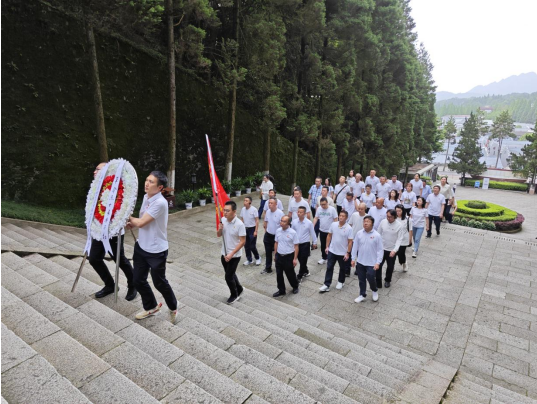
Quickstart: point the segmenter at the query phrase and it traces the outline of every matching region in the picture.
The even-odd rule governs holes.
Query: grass
[[[2,217],[24,220],[61,225],[85,228],[85,215],[84,208],[59,208],[39,206],[27,203],[4,200],[1,201],[1,213]]]
[[[455,215],[457,217],[485,221],[510,221],[516,219],[518,213],[502,206],[487,202],[486,203],[487,209],[473,209],[467,207],[468,200],[459,200],[457,203],[459,207]]]

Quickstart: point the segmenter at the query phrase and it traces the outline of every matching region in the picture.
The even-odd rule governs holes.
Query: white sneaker
[[[177,309],[173,311],[169,310],[170,320],[172,324],[176,324],[177,321],[178,311]]]
[[[257,259],[255,263],[257,267],[258,266],[261,265],[261,258],[260,258],[258,259]]]
[[[330,292],[328,291],[330,290],[328,286],[324,285],[322,285],[319,289],[320,293]]]
[[[401,265],[403,266],[403,272],[407,272],[408,270],[407,264],[405,263]]]
[[[250,261],[246,260],[243,264],[244,266],[248,266],[253,263],[251,262],[253,261]]]
[[[365,297],[361,295],[359,297],[354,300],[357,303],[359,303],[363,301],[364,299],[365,301]]]
[[[414,251],[412,255],[412,258],[416,258],[417,257],[417,253]]]
[[[322,265],[327,263],[327,260],[322,259],[318,261],[318,264]]]
[[[339,281],[336,287],[336,289],[341,290],[343,288],[344,284],[340,282]]]
[[[379,298],[378,291],[376,292],[372,292],[372,299],[374,302],[378,301]]]
[[[144,319],[150,316],[153,316],[159,314],[160,311],[162,306],[162,303],[159,303],[156,307],[150,310],[146,311],[145,310],[138,313],[135,317],[138,320]]]

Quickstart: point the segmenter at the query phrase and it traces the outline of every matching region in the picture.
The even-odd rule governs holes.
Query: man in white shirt
[[[317,224],[319,225],[321,245],[321,250],[322,258],[317,263],[321,265],[326,264],[327,260],[326,244],[327,238],[331,225],[338,220],[338,215],[336,209],[328,204],[327,198],[321,198],[319,206],[319,209],[317,209],[315,218],[313,223],[315,228]]]
[[[360,296],[355,299],[355,303],[359,303],[366,298],[366,280],[368,281],[373,294],[373,301],[378,301],[378,289],[376,281],[376,272],[380,270],[380,263],[382,262],[384,253],[381,235],[373,229],[374,223],[374,219],[370,216],[366,216],[363,221],[363,229],[356,233],[354,240],[352,251],[352,267],[356,266],[356,273],[359,279]]]
[[[236,274],[237,267],[242,255],[242,248],[245,244],[246,240],[246,229],[244,223],[236,217],[236,203],[233,201],[226,201],[224,208],[224,218],[222,219],[217,232],[217,237],[223,237],[221,256],[221,262],[225,272],[225,280],[230,291],[230,296],[227,301],[227,304],[232,304],[240,299],[243,289]]]
[[[321,194],[322,195],[317,198],[317,207],[319,207],[321,198],[326,198],[329,206],[331,206],[335,208],[336,206],[333,199],[328,195],[329,193],[329,187],[327,186],[323,186],[322,189]],[[312,211],[313,216],[316,217],[316,216]]]
[[[310,205],[311,209],[311,216],[314,217],[315,215],[315,210],[318,205],[317,202],[322,193],[322,184],[321,186],[322,178],[320,177],[316,177],[315,182],[315,184],[311,186],[308,195],[308,204]]]
[[[380,181],[378,177],[376,177],[376,172],[375,170],[371,170],[370,172],[370,176],[367,177],[365,181],[366,186],[367,185],[371,185],[371,192],[376,195],[376,187],[380,182]]]
[[[376,199],[374,206],[370,209],[368,213],[374,220],[374,230],[377,230],[382,220],[386,218],[387,210],[384,206],[384,199],[382,198],[378,198],[380,199]]]
[[[387,265],[384,287],[389,288],[391,284],[392,275],[395,267],[396,255],[403,240],[403,228],[399,221],[396,220],[397,215],[395,210],[391,209],[387,211],[386,219],[383,219],[378,227],[378,233],[381,235],[384,252],[382,261],[379,270],[375,272],[376,277],[377,287],[382,288],[382,268],[385,261]]]
[[[428,196],[426,202],[426,208],[428,212],[429,222],[429,227],[427,233],[426,238],[431,238],[432,234],[432,223],[434,222],[436,229],[437,236],[441,235],[440,234],[440,225],[441,221],[442,221],[445,203],[445,198],[440,192],[440,187],[438,184],[433,186],[433,193]]]
[[[247,266],[253,263],[252,258],[252,252],[255,258],[257,267],[262,263],[256,246],[257,238],[257,232],[259,220],[258,212],[256,208],[252,206],[252,197],[246,196],[244,200],[244,206],[241,211],[240,215],[245,226],[246,232],[246,242],[244,246],[246,254],[246,260],[243,265]]]
[[[306,208],[302,206],[298,208],[298,220],[292,222],[292,228],[297,232],[299,243],[299,248],[298,259],[300,266],[298,277],[299,282],[301,282],[302,278],[310,275],[307,265],[308,258],[310,254],[310,241],[311,239],[313,249],[317,249],[317,237],[315,233],[313,224],[310,220],[306,218]]]
[[[276,196],[277,194],[275,190],[274,189],[270,189],[272,190],[269,190],[269,199],[271,198],[275,198],[277,202],[277,209],[280,209],[283,213],[284,209],[283,204],[281,200]],[[269,209],[268,202],[264,205],[262,215]],[[262,216],[260,216],[260,219],[262,219]]]
[[[263,242],[265,247],[266,257],[266,262],[265,267],[261,274],[272,273],[272,257],[274,249],[275,236],[276,232],[280,225],[280,221],[284,214],[281,210],[277,209],[277,202],[275,198],[270,198],[268,201],[269,210],[266,213],[264,219],[264,225],[265,233]]]
[[[353,236],[355,236],[357,232],[363,229],[363,221],[366,215],[366,207],[365,203],[360,203],[358,206],[358,210],[352,215],[348,222],[352,227],[353,229]]]
[[[390,182],[389,183],[390,187],[390,191],[392,190],[396,190],[398,193],[399,194],[401,193],[403,189],[403,185],[402,182],[397,179],[397,175],[392,175],[392,178]]]
[[[335,264],[337,261],[340,269],[339,271],[338,282],[336,289],[341,290],[345,282],[345,278],[350,275],[350,257],[353,238],[352,227],[346,223],[347,219],[347,211],[341,211],[338,218],[339,222],[331,224],[327,240],[327,246],[326,251],[328,255],[328,261],[324,284],[319,289],[320,293],[329,292],[332,281]]]
[[[278,291],[272,297],[278,297],[286,294],[286,289],[283,274],[284,272],[293,290],[293,294],[299,293],[299,283],[294,268],[297,264],[299,247],[298,246],[299,242],[297,232],[290,227],[292,220],[290,216],[286,215],[281,217],[280,226],[276,232],[274,249],[275,251],[275,256]]]
[[[423,184],[420,178],[420,174],[415,174],[414,179],[410,181],[413,187],[412,189],[416,196],[422,196]]]
[[[292,215],[292,220],[298,220],[297,212],[299,207],[303,205],[306,209],[308,219],[311,219],[311,209],[309,203],[302,197],[302,193],[301,188],[297,186],[294,191],[293,197],[294,198],[290,200],[288,208],[288,215]]]
[[[380,198],[389,199],[389,193],[391,189],[390,185],[386,182],[386,177],[381,175],[380,179],[380,183],[376,185],[378,186],[376,188],[377,194],[377,198]]]
[[[263,180],[260,186],[260,197],[261,201],[260,206],[258,212],[260,218],[262,214],[264,209],[263,209],[269,198],[269,191],[274,188],[273,184],[270,180],[268,174],[267,174],[263,176]]]
[[[134,285],[141,296],[144,310],[136,315],[136,319],[140,320],[156,314],[161,310],[162,303],[158,303],[147,279],[150,270],[154,287],[162,294],[170,311],[170,320],[175,323],[177,315],[177,300],[174,293],[165,276],[166,268],[166,261],[168,254],[167,226],[168,218],[168,203],[161,193],[162,189],[167,186],[168,179],[161,171],[153,171],[145,180],[145,193],[140,211],[140,218],[130,217],[127,228],[139,227],[139,235],[135,246],[133,260],[134,266],[133,279]]]
[[[345,178],[344,176],[340,176],[339,180],[339,184],[336,185],[334,189],[334,197],[338,214],[340,213],[342,204],[346,197],[346,193],[350,190],[350,188],[345,182]]]
[[[348,191],[346,195],[346,199],[343,201],[342,206],[342,211],[346,211],[348,219],[349,221],[353,213],[357,211],[358,205],[358,203],[356,199],[354,199],[354,195],[352,191]]]
[[[355,180],[351,187],[354,195],[354,198],[359,200],[361,196],[361,195],[365,190],[365,184],[362,179],[362,175],[358,172],[355,177]]]

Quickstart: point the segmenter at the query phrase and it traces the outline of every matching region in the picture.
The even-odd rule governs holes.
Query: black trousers
[[[299,279],[303,277],[303,275],[309,273],[308,266],[307,268],[307,263],[310,253],[310,242],[305,242],[307,243],[303,243],[299,244],[298,260],[300,265],[298,276]]]
[[[320,231],[320,236],[321,248],[322,258],[323,260],[327,260],[326,246],[326,244],[328,233],[326,233],[322,231]]]
[[[436,230],[436,232],[439,236],[440,232],[440,227],[441,221],[439,216],[433,216],[429,215],[428,217],[429,221],[429,232],[428,230],[427,235],[429,238],[432,234],[432,225],[434,221],[434,223]]]
[[[249,227],[251,228],[246,228],[246,242],[244,246],[246,255],[247,261],[252,262],[252,252],[256,260],[260,258],[259,255],[256,245],[257,241],[257,236],[254,236],[255,228],[256,227]]]
[[[401,265],[405,263],[406,263],[406,250],[408,246],[400,246],[398,251],[396,255],[398,258],[399,262]]]
[[[310,206],[311,210],[311,218],[312,222],[315,217],[316,212],[316,208]]]
[[[356,273],[359,279],[359,287],[361,296],[366,297],[366,285],[367,287],[366,281],[369,282],[370,287],[373,292],[377,292],[376,272],[373,266],[365,266],[357,262],[356,265]]]
[[[265,248],[266,257],[266,261],[265,268],[266,269],[268,270],[272,268],[272,258],[274,249],[275,239],[275,235],[266,232],[264,236],[264,240],[263,240]]]
[[[151,287],[147,281],[148,275],[150,270],[154,286],[163,296],[167,305],[170,310],[177,310],[177,300],[174,293],[165,276],[166,266],[166,261],[168,254],[168,250],[158,253],[151,253],[144,251],[136,242],[135,247],[133,260],[134,264],[134,285],[140,294],[142,299],[143,307],[146,311],[157,307],[157,301]]]
[[[445,202],[443,215],[444,219],[448,221],[450,224],[452,221],[452,216],[454,216],[450,214],[451,206],[452,205],[448,205],[449,199],[445,199]]]
[[[327,270],[325,276],[325,280],[324,285],[329,287],[332,282],[333,274],[336,262],[339,264],[339,268],[338,282],[345,283],[347,268],[350,273],[350,267],[351,261],[350,257],[346,262],[344,259],[344,255],[336,255],[330,252],[329,251],[328,256]]]
[[[104,261],[104,258],[106,254],[102,241],[98,241],[93,239],[88,260],[90,264],[101,278],[106,288],[114,288],[115,284],[114,279],[110,273],[108,268]],[[119,265],[127,279],[127,283],[129,288],[133,287],[133,268],[130,262],[126,257],[124,253],[124,235],[121,236],[120,246]],[[114,255],[110,256],[116,263],[116,257],[118,237],[111,237],[109,241]]]
[[[277,281],[277,285],[278,289],[282,294],[286,292],[285,282],[283,276],[284,272],[292,288],[294,289],[298,288],[299,284],[293,264],[294,253],[288,254],[283,256],[277,253],[275,259]]]
[[[385,280],[387,282],[391,282],[396,260],[396,255],[390,257],[391,251],[384,250],[383,260],[381,262],[379,270],[375,271],[376,281],[378,287],[382,287],[382,269],[385,262],[386,262],[387,266]]]
[[[236,258],[232,258],[229,262],[225,260],[224,256],[221,256],[221,262],[225,272],[225,280],[230,290],[230,297],[237,297],[241,293],[243,289],[236,274],[237,267],[240,261],[240,257]]]
[[[342,209],[342,206],[336,205],[338,215],[338,217]]]

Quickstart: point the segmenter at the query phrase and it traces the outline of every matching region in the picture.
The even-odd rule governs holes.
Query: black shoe
[[[384,287],[389,288],[391,284],[390,282],[385,281],[384,286]]]
[[[310,276],[310,272],[309,271],[305,273],[301,276],[304,277],[309,277]]]
[[[238,297],[241,297],[244,291],[244,288],[241,288],[238,292]]]
[[[301,283],[303,279],[302,275],[301,277],[298,277],[297,275],[297,279],[299,283]]]
[[[131,301],[135,299],[138,293],[136,289],[133,287],[129,287],[127,293],[126,297],[124,298],[128,301]]]
[[[231,296],[227,301],[227,304],[230,305],[234,303],[240,299],[240,296],[236,296],[236,297]]]
[[[271,273],[273,272],[272,269],[268,268],[270,269],[265,268],[264,270],[260,272],[262,274]]]
[[[430,236],[432,235],[428,235],[424,238],[428,238],[427,239],[432,237]]]
[[[286,293],[285,292],[281,292],[279,291],[275,293],[274,292],[273,297],[277,297],[286,295]]]
[[[436,235],[439,236],[440,236],[440,232],[437,232]]]
[[[114,287],[105,287],[99,291],[95,293],[95,297],[98,298],[102,298],[110,294],[114,293]],[[118,289],[119,291],[119,288]]]
[[[298,294],[299,292],[299,288],[298,287],[293,289],[293,294]]]

